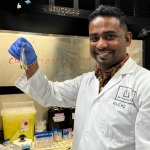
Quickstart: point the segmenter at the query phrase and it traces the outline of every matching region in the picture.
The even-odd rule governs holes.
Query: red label
[[[60,117],[64,116],[64,113],[59,113],[55,114],[55,117]]]
[[[24,122],[24,125],[27,126],[28,124],[28,122]]]

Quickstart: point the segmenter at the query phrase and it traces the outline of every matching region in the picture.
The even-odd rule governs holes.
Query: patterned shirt
[[[123,66],[130,56],[128,53],[127,55],[123,61],[119,64],[115,66],[109,70],[104,73],[104,77],[101,71],[101,66],[99,65],[96,70],[95,72],[95,76],[100,80],[99,93],[102,89],[102,87],[104,87],[113,76],[116,72],[120,70],[122,66]]]

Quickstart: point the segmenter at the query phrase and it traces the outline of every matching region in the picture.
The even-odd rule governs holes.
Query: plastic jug
[[[51,107],[48,112],[48,130],[50,131],[56,128],[59,129],[63,129],[64,125],[65,117],[64,112],[64,108],[61,108],[61,109],[58,107]]]

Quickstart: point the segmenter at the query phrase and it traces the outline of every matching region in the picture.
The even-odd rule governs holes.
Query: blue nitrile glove
[[[22,38],[18,38],[11,46],[9,50],[8,50],[11,55],[15,58],[20,61],[20,56],[22,44],[23,41],[24,43],[23,45],[26,59],[27,65],[31,65],[32,64],[36,61],[37,57],[37,56],[32,46],[25,38],[21,37]]]

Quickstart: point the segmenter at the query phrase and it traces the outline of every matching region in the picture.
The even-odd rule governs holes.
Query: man
[[[128,31],[124,14],[118,9],[114,7],[101,5],[91,14],[89,26],[90,50],[92,56],[99,64],[95,72],[86,73],[72,80],[68,80],[63,82],[56,82],[54,83],[50,81],[45,77],[40,69],[36,60],[37,57],[31,45],[27,40],[20,38],[12,45],[9,51],[16,59],[20,58],[21,41],[24,41],[25,53],[29,67],[29,69],[20,78],[15,85],[31,97],[35,99],[44,107],[53,106],[67,107],[76,105],[73,146],[73,150],[150,150],[150,93],[149,95],[150,87],[150,72],[147,70],[137,65],[126,52],[126,47],[130,46],[132,34]]]

